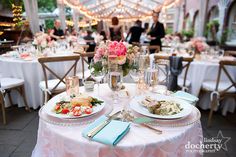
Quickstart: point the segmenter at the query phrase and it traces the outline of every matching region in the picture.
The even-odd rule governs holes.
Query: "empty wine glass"
[[[118,94],[117,92],[121,90],[122,86],[122,71],[119,69],[110,69],[109,73],[108,74],[108,84],[111,90],[114,92],[113,99],[114,104],[117,104],[118,100]]]
[[[146,83],[151,89],[151,91],[154,91],[156,86],[158,85],[158,69],[148,68],[145,72],[145,76],[144,78]]]
[[[141,73],[139,69],[139,58],[135,58],[132,62],[130,71],[129,72],[130,75],[134,82],[137,83],[139,81]]]
[[[98,96],[99,94],[99,87],[100,83],[104,77],[106,73],[104,68],[102,64],[102,61],[93,62],[95,61],[92,59],[89,67],[90,67],[91,76],[96,82],[98,86]]]

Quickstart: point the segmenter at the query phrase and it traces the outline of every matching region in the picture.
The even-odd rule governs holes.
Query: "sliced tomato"
[[[73,115],[75,116],[79,116],[83,113],[79,110],[75,110],[74,112],[73,110]]]
[[[66,109],[62,109],[61,113],[63,114],[67,114],[69,111],[69,109],[65,108]]]
[[[86,108],[84,112],[87,114],[91,114],[92,112],[92,108],[88,107],[89,108]]]
[[[57,112],[60,108],[60,104],[56,104],[55,109]]]

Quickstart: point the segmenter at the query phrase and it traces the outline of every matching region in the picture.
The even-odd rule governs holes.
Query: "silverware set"
[[[87,135],[90,138],[92,138],[98,133],[113,120],[120,120],[122,121],[131,122],[136,124],[138,124],[133,121],[135,117],[132,115],[131,115],[130,111],[129,111],[121,110],[123,111],[118,111],[113,114],[107,116],[107,120],[104,121],[99,124],[94,128],[89,131]],[[162,134],[162,131],[151,126],[145,123],[142,123],[138,125],[145,127],[154,131],[159,134]]]

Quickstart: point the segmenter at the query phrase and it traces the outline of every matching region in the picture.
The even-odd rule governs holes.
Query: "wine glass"
[[[98,61],[96,62],[92,59],[90,63],[90,67],[89,65],[91,76],[96,82],[98,86],[98,96],[99,94],[99,87],[100,83],[104,77],[106,73],[102,63],[102,61]]]
[[[114,104],[117,104],[118,100],[118,94],[117,92],[121,90],[122,86],[122,71],[119,69],[110,69],[109,73],[108,74],[108,84],[111,90],[114,92],[113,99]]]
[[[148,68],[145,72],[145,76],[144,78],[146,83],[151,89],[151,91],[154,91],[155,88],[158,84],[158,69],[152,68]]]
[[[140,74],[139,63],[139,59],[137,56],[132,62],[130,71],[129,72],[130,75],[134,82],[137,83],[139,81],[141,73]]]

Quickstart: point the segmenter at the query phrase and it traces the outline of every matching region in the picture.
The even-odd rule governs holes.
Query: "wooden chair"
[[[132,42],[132,45],[135,46],[141,47],[141,44],[138,42]]]
[[[184,78],[183,79],[181,78],[178,79],[178,86],[180,86],[181,87],[183,91],[188,91],[189,86],[190,88],[191,83],[188,79],[187,81],[187,76],[189,69],[190,65],[194,58],[192,57],[183,57],[183,62],[187,63],[183,65],[184,74]],[[169,56],[155,55],[154,58],[156,63],[160,62],[160,60],[165,60],[169,61]],[[164,72],[168,75],[169,74],[167,69],[167,72]],[[166,76],[166,79],[168,79],[168,76]]]
[[[225,51],[224,56],[232,56],[236,57],[236,51]]]
[[[25,109],[28,111],[30,111],[30,109],[27,103],[25,93],[24,84],[24,80],[20,79],[12,78],[0,78],[0,103],[2,111],[3,121],[4,124],[6,124],[5,104],[5,99],[6,95],[8,96],[10,103],[10,105],[14,105],[13,104],[11,97],[11,92],[12,90],[16,90],[21,96],[23,99],[25,105]]]
[[[88,58],[89,57],[93,57],[95,53],[96,52],[86,52],[82,53],[78,52],[74,52],[75,54],[79,54],[81,56],[82,66],[82,73],[80,73],[76,74],[80,77],[79,78],[85,79],[90,76],[90,70],[85,70],[85,62],[88,66],[89,65]]]
[[[76,72],[77,64],[80,58],[80,55],[72,55],[70,56],[66,56],[52,57],[48,57],[38,58],[38,62],[41,64],[43,71],[45,81],[41,81],[39,85],[39,86],[44,93],[44,100],[45,104],[53,95],[63,92],[66,88],[64,79],[68,76],[69,76],[71,71],[73,70],[73,76],[77,75],[76,74]],[[60,76],[50,68],[47,64],[47,63],[58,62],[65,62],[68,61],[74,61],[71,67],[65,72],[63,76]],[[53,79],[49,80],[47,74],[49,73],[54,77],[57,79]]]
[[[208,119],[208,126],[212,125],[211,124],[211,120],[213,115],[213,112],[216,108],[219,101],[227,97],[229,97],[236,98],[236,80],[234,80],[233,75],[235,74],[230,74],[226,67],[236,67],[236,61],[229,61],[223,60],[225,61],[220,61],[219,66],[217,80],[215,81],[207,81],[203,82],[202,86],[202,90],[204,91],[211,92],[211,102],[210,107],[211,107]],[[226,81],[220,81],[222,71],[225,73],[228,79],[227,83]]]
[[[89,47],[89,45],[83,45],[81,46],[84,50],[85,53]]]
[[[154,51],[154,53],[158,53],[160,50],[160,46],[158,45],[149,45],[148,44],[147,49],[149,52],[148,51],[149,55],[151,51]]]
[[[163,84],[167,86],[168,84],[169,68],[169,59],[162,56],[156,55],[154,57],[155,59],[155,63],[159,71],[159,77],[158,75],[159,83],[162,84]]]

